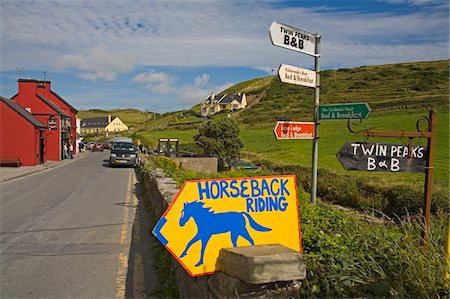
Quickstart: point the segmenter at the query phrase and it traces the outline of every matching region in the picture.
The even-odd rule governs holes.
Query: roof
[[[0,96],[0,100],[28,121],[36,127],[46,128],[47,126],[40,121],[16,102],[10,99]]]
[[[108,124],[108,117],[95,117],[91,118],[85,118],[80,121],[80,124],[81,128],[105,128]],[[113,120],[117,117],[115,116],[111,116],[111,120]]]
[[[209,96],[205,101],[206,104],[210,104],[213,103],[213,104],[217,102],[221,101],[222,98],[226,96],[226,94],[221,94],[215,95],[213,94]],[[215,97],[214,98],[214,99],[211,98]]]
[[[76,113],[74,114],[78,113],[78,110],[76,109],[71,105],[55,92],[53,91],[50,92],[54,95],[65,104],[72,110]]]
[[[244,94],[235,94],[231,95],[225,94],[217,94],[219,95],[210,95],[205,101],[206,104],[217,103],[223,104],[227,104],[231,103],[235,100],[241,103],[244,96]],[[212,100],[212,97],[214,96],[214,100]]]
[[[228,95],[226,93],[224,97],[220,99],[219,103],[222,104],[226,104],[231,103],[235,100],[241,103],[243,98],[243,94],[240,94]]]
[[[66,117],[71,117],[65,112],[58,106],[51,101],[42,96],[38,94],[35,95],[54,110],[60,115]]]

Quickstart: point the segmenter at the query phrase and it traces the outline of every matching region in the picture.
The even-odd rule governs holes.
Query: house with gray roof
[[[216,95],[213,93],[205,100],[201,104],[201,114],[204,116],[211,115],[217,113],[221,111],[228,110],[232,112],[236,110],[242,109],[247,107],[246,95],[241,93],[235,94],[222,94]]]

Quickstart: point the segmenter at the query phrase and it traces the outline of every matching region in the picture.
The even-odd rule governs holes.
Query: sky
[[[17,93],[17,79],[24,78],[52,81],[52,89],[78,110],[132,108],[162,113],[189,109],[213,93],[218,93],[239,82],[276,74],[281,63],[314,70],[314,57],[272,45],[269,35],[269,26],[275,21],[321,35],[320,64],[322,70],[395,63],[449,59],[449,0],[265,0],[13,0],[0,0],[0,95],[10,98]]]

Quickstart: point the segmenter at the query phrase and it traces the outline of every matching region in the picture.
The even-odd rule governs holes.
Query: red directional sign
[[[274,134],[278,140],[283,139],[314,139],[314,132],[315,126],[314,122],[290,122],[278,121],[274,129]]]

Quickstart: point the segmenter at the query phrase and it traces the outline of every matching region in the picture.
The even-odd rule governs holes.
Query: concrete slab
[[[222,249],[220,253],[218,261],[222,272],[252,284],[259,284],[280,281],[288,281],[301,280],[306,277],[306,271],[302,255],[298,252],[285,246],[278,244],[272,244],[268,245],[262,245],[241,247]]]

